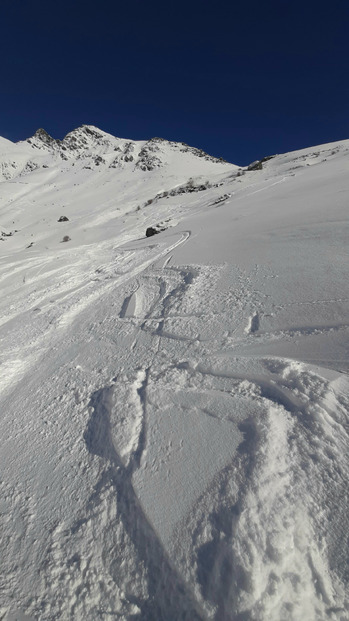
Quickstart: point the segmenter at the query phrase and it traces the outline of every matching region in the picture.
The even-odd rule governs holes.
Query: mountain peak
[[[54,140],[53,137],[51,137],[45,129],[41,128],[40,128],[35,132],[34,137],[39,138],[45,142],[50,142]]]
[[[52,148],[56,149],[59,145],[61,141],[53,138],[52,136],[48,134],[45,129],[41,128],[36,130],[35,134],[31,137],[24,141],[29,144],[34,148],[47,148],[51,150]]]
[[[74,151],[74,152],[78,150],[82,152],[92,148],[93,150],[96,146],[101,147],[109,147],[116,139],[115,137],[92,125],[86,125],[84,124],[68,133],[63,139],[61,144],[63,150]]]
[[[63,140],[68,136],[75,135],[80,135],[82,134],[93,137],[101,137],[107,134],[95,126],[91,125],[83,124],[74,129],[67,133]]]

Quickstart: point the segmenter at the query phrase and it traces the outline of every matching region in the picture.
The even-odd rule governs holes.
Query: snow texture
[[[0,308],[1,540],[0,618],[6,620],[117,619],[148,621],[346,621],[349,617],[348,584],[348,362],[349,340],[348,238],[349,140],[264,159],[246,169],[215,159],[196,149],[157,138],[141,142],[116,138],[91,126],[82,126],[58,142],[42,130],[19,144],[0,138]],[[145,237],[148,226],[160,231],[155,237]]]

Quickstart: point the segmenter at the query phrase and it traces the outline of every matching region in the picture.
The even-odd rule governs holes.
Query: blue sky
[[[349,88],[348,84],[349,38],[349,4],[347,0],[327,2],[270,0],[245,2],[192,0],[172,2],[145,1],[121,2],[115,0],[83,1],[2,0],[0,8],[0,40],[1,62],[0,95],[0,135],[15,141],[31,136],[39,126],[58,139],[82,123],[92,124],[117,136],[135,139],[145,139],[155,136],[186,142],[241,165],[263,156],[349,137]]]

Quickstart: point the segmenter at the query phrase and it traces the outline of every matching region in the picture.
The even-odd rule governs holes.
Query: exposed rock
[[[140,150],[138,160],[136,164],[136,167],[144,171],[151,171],[162,166],[162,163],[159,157],[153,154],[159,150],[155,142],[150,141]]]
[[[149,237],[159,233],[160,231],[153,227],[148,227],[146,230],[146,237]]]
[[[263,164],[271,159],[276,156],[267,156],[259,160],[255,161],[250,164],[247,168],[248,171],[252,171],[261,170],[263,169]]]
[[[148,227],[146,230],[146,237],[149,237],[159,233],[166,230],[166,227],[164,227],[160,224],[159,224],[152,227]]]

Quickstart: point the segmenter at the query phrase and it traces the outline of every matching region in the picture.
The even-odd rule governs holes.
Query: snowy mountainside
[[[206,161],[210,163],[224,164],[223,160],[212,157],[200,150],[181,143],[172,142],[159,138],[153,138],[147,141],[134,141],[117,138],[92,126],[84,125],[67,134],[63,140],[53,139],[44,129],[40,129],[30,138],[17,144],[3,139],[0,145],[0,155],[4,178],[9,179],[34,169],[55,165],[59,167],[60,162],[70,162],[73,166],[77,165],[76,160],[84,160],[80,166],[91,170],[100,166],[104,168],[115,168],[126,165],[130,168],[148,171],[177,163],[182,169],[186,166],[203,173],[211,168],[205,165]],[[195,162],[199,157],[202,161],[196,167]],[[23,160],[27,163],[23,169]]]
[[[349,140],[267,158],[243,168],[216,159],[188,146],[159,139],[138,142],[116,138],[92,126],[82,126],[58,142],[40,129],[31,139],[16,144],[0,139],[0,279],[2,294],[0,301],[1,546],[0,619],[137,619],[141,621],[344,620],[348,619],[348,362],[349,340],[348,238]],[[146,238],[147,227],[163,229],[159,234]]]

